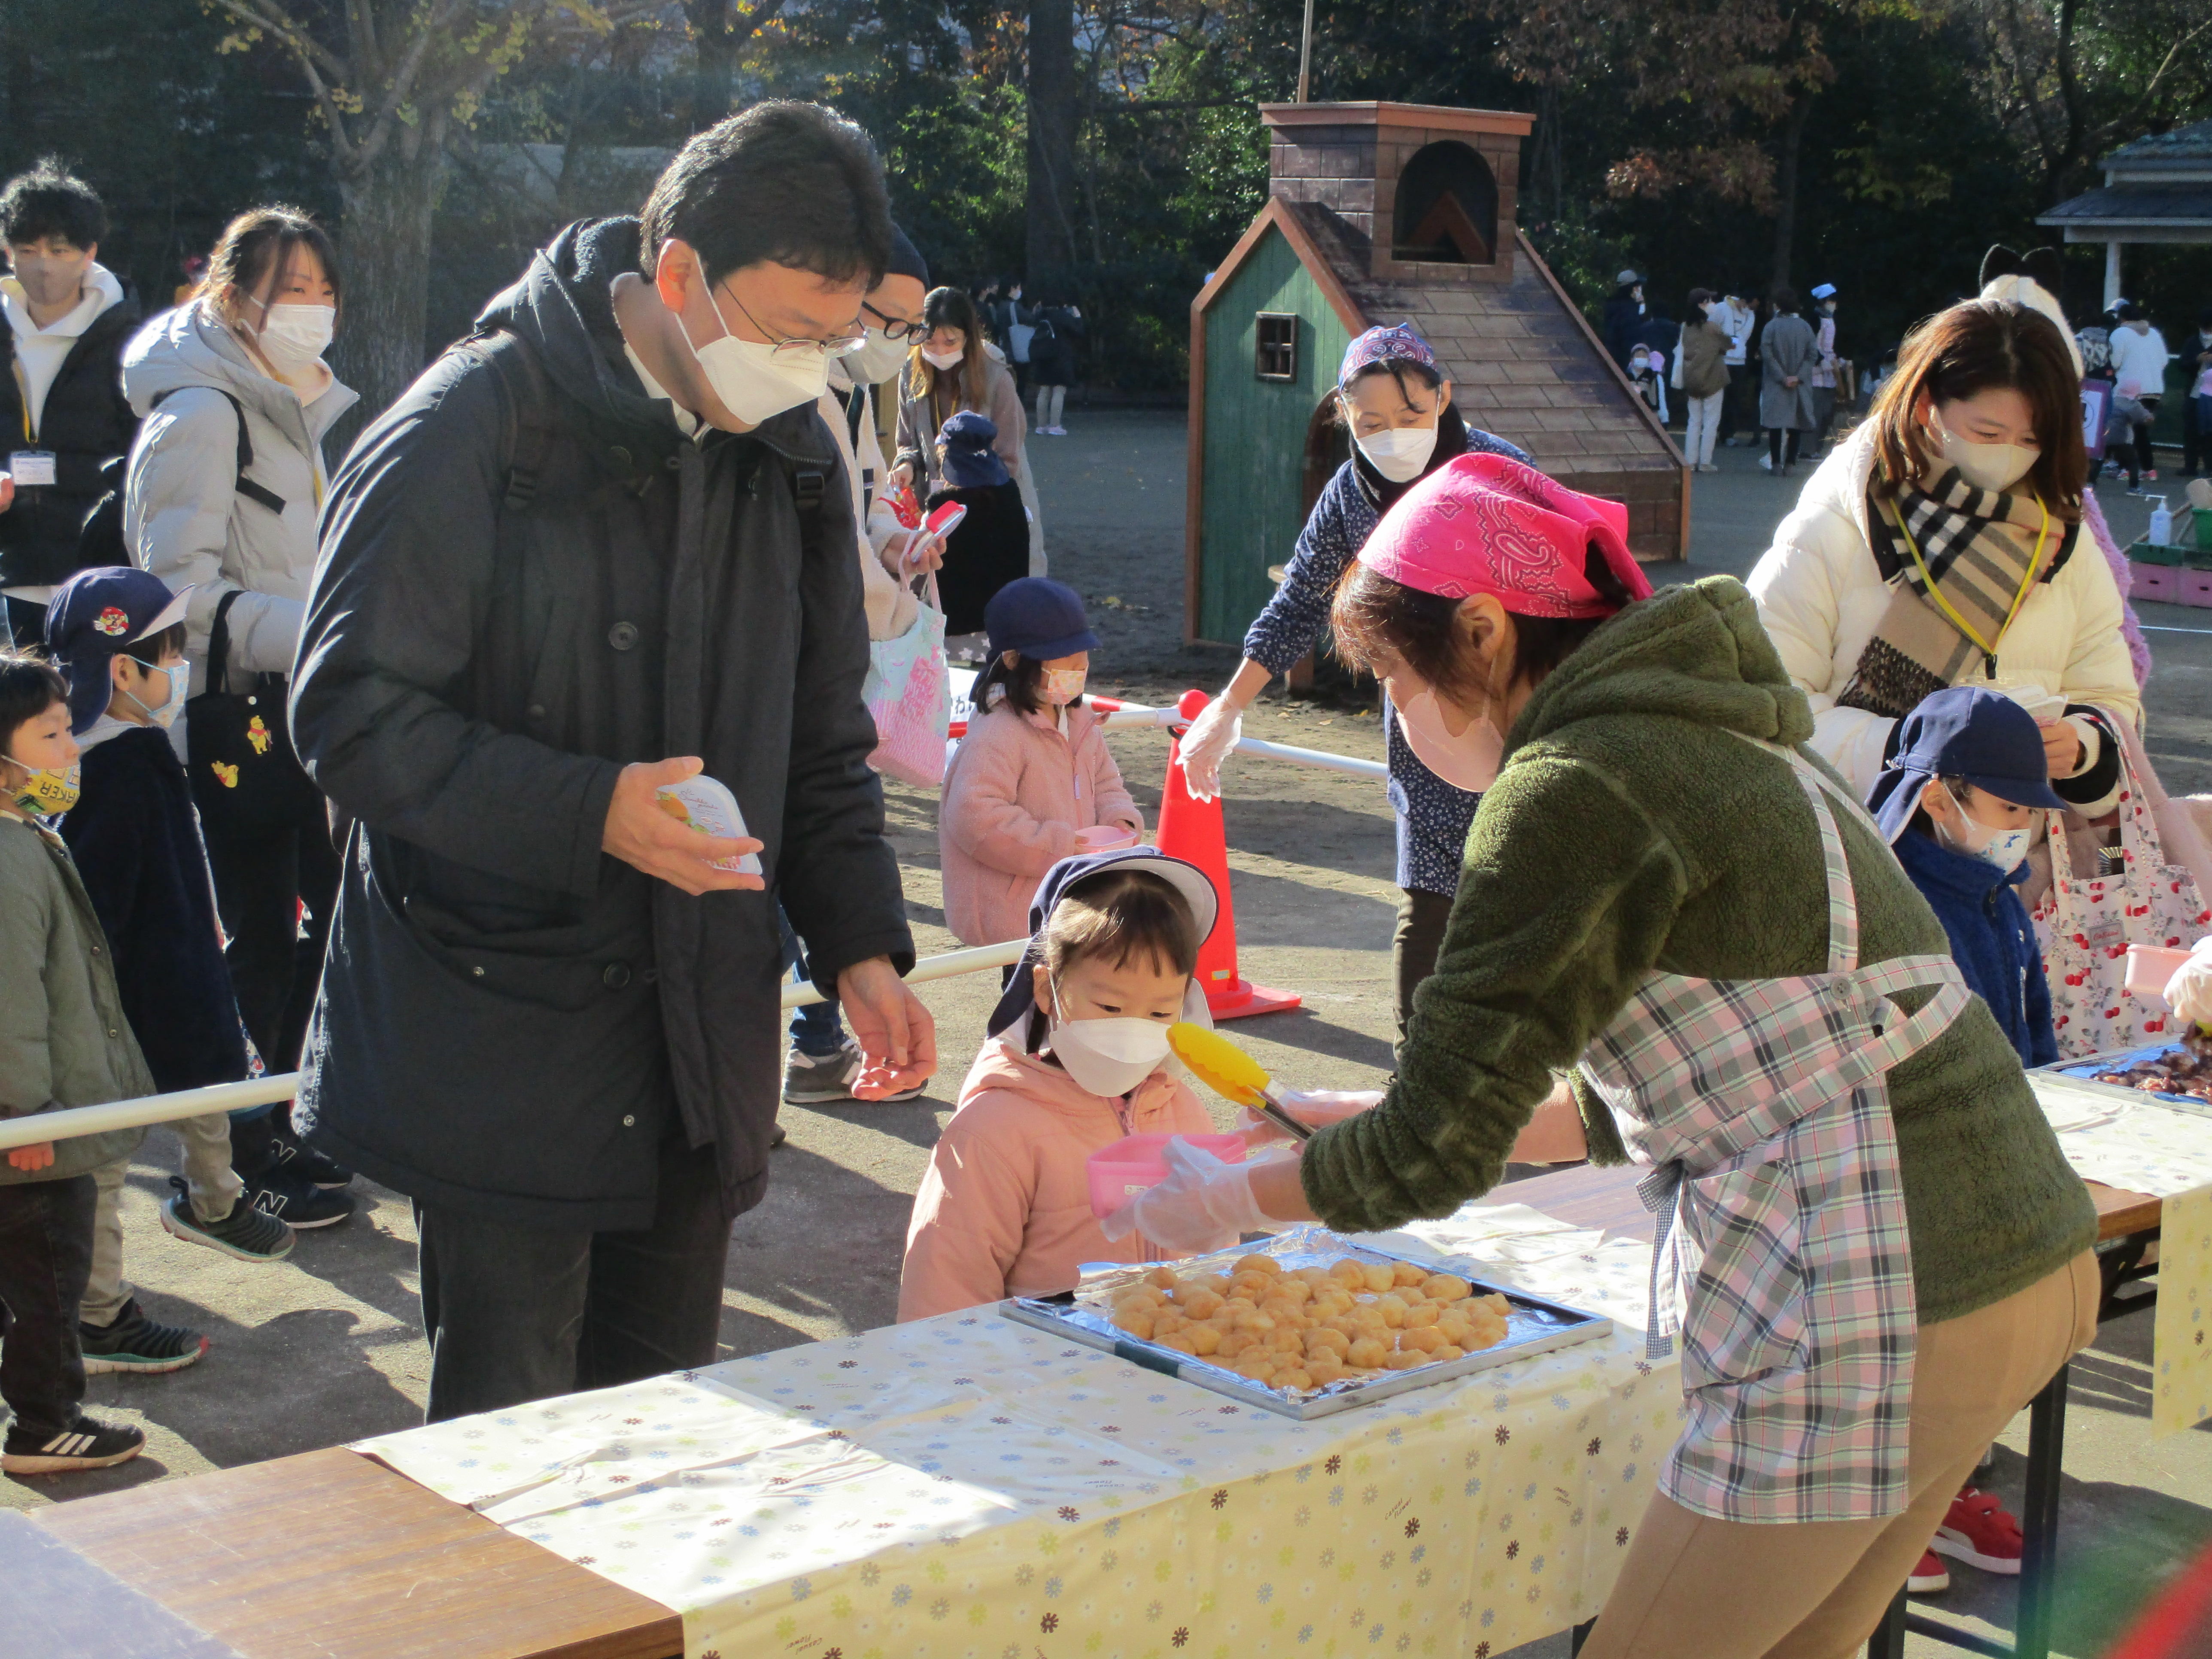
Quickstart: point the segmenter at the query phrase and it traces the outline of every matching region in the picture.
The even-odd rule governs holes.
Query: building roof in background
[[[2125,227],[2154,227],[2172,230],[2200,227],[2212,232],[2212,181],[2202,184],[2167,185],[2112,185],[2095,188],[2055,205],[2038,218],[2037,223],[2079,232],[2094,228]]]
[[[1682,463],[1670,443],[1658,434],[1577,313],[1554,285],[1525,236],[1520,239],[1511,282],[1382,282],[1372,279],[1367,238],[1318,204],[1282,202],[1364,318],[1362,326],[1410,320],[1431,347],[1453,384],[1455,402],[1470,424],[1522,446],[1545,471],[1562,474],[1679,469]]]
[[[2108,154],[2100,165],[2124,167],[2131,172],[2151,170],[2162,163],[2194,167],[2212,162],[2212,120],[2204,120],[2181,126],[2163,133],[2144,135]]]

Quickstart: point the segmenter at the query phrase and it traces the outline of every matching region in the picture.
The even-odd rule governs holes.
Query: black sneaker
[[[112,1467],[136,1456],[143,1449],[144,1433],[134,1426],[106,1425],[80,1414],[72,1427],[58,1432],[26,1429],[20,1422],[10,1424],[0,1456],[0,1471],[13,1474],[45,1474]]]
[[[349,1217],[355,1211],[356,1200],[343,1192],[326,1191],[281,1168],[274,1168],[246,1182],[245,1200],[255,1210],[281,1220],[295,1231],[326,1227]]]
[[[84,1369],[88,1375],[123,1372],[158,1374],[178,1370],[196,1363],[209,1348],[207,1338],[184,1327],[160,1324],[147,1316],[133,1297],[109,1326],[103,1328],[80,1321],[79,1332]]]
[[[354,1173],[323,1154],[301,1143],[279,1139],[276,1168],[290,1172],[317,1188],[328,1190],[347,1188],[354,1178]]]
[[[242,1261],[276,1261],[289,1255],[295,1241],[292,1228],[272,1214],[265,1213],[243,1197],[234,1204],[230,1213],[218,1223],[201,1222],[191,1205],[188,1184],[181,1176],[170,1176],[173,1195],[161,1205],[158,1212],[162,1229],[181,1241],[203,1245]]]

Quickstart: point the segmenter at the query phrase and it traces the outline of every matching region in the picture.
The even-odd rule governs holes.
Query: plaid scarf
[[[2080,523],[2049,514],[2033,495],[1989,492],[1967,484],[1955,469],[1948,469],[1925,490],[1908,486],[1886,502],[1869,491],[1868,505],[1871,546],[1880,574],[1893,589],[1887,607],[1836,702],[1899,720],[1929,695],[1957,683],[1974,667],[1995,676],[1995,648],[2012,617],[2040,544],[2045,563],[2033,580],[2049,582],[2073,554]],[[1960,629],[1952,613],[1966,622],[1990,650]],[[1911,540],[1899,534],[1900,517]]]

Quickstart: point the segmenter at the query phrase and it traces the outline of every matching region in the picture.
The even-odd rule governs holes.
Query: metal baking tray
[[[2162,1043],[2053,1063],[2030,1070],[2031,1085],[2046,1078],[2056,1081],[2067,1094],[2086,1094],[2106,1101],[2155,1104],[2166,1109],[2212,1119],[2212,1103],[2190,1095],[2160,1093],[2096,1081],[2095,1074],[2147,1060],[2163,1058],[2180,1050],[2179,1043]]]
[[[1109,1303],[1114,1291],[1139,1282],[1156,1263],[1120,1264],[1085,1275],[1078,1292],[1064,1299],[1013,1298],[999,1304],[1004,1316],[1237,1401],[1299,1420],[1317,1419],[1612,1333],[1611,1319],[1485,1279],[1480,1266],[1464,1258],[1419,1256],[1384,1250],[1309,1224],[1267,1241],[1168,1263],[1186,1275],[1222,1271],[1246,1255],[1273,1257],[1287,1270],[1324,1266],[1344,1257],[1370,1262],[1411,1261],[1433,1273],[1450,1272],[1468,1280],[1476,1292],[1501,1294],[1509,1301],[1508,1336],[1495,1346],[1450,1360],[1368,1378],[1346,1379],[1300,1394],[1265,1387],[1224,1366],[1132,1337],[1112,1325],[1109,1310],[1091,1302]]]

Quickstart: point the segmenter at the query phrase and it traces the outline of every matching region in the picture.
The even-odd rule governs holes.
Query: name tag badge
[[[57,478],[56,457],[52,452],[27,450],[12,453],[9,458],[9,471],[17,486],[54,486]]]

